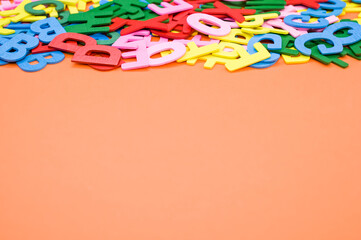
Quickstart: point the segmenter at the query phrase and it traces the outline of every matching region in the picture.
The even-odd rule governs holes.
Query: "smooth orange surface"
[[[276,66],[264,70],[246,69],[230,74],[220,64],[213,70],[204,70],[201,62],[194,66],[171,64],[163,67],[127,72],[120,71],[100,72],[72,63],[69,57],[61,64],[50,65],[38,73],[23,73],[16,65],[1,67],[0,94],[0,240],[256,240],[361,240],[361,63],[344,57],[351,65],[347,70],[314,62],[302,65],[285,65],[281,60]]]

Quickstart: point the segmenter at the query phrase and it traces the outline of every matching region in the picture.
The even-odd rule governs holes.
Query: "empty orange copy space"
[[[165,66],[133,71],[116,70],[108,72],[100,72],[72,62],[69,55],[63,62],[34,73],[23,72],[15,65],[1,66],[0,93],[0,240],[274,240],[361,240],[361,64],[349,57],[341,58],[350,64],[349,68],[342,69],[334,65],[326,66],[312,60],[307,64],[285,65],[281,59],[274,67],[260,70],[249,68],[231,73],[222,65],[216,65],[213,70],[202,69],[204,62],[200,61],[194,66],[174,63]]]

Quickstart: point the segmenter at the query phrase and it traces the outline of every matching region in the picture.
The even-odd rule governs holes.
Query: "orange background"
[[[361,63],[345,57],[351,66],[345,70],[335,66],[325,66],[313,61],[303,65],[285,65],[281,59],[273,68],[261,70],[247,69],[232,73],[227,72],[222,65],[217,65],[214,70],[204,70],[201,62],[194,66],[172,64],[162,67],[125,72],[119,69],[109,72],[99,72],[88,67],[75,64],[68,57],[62,63],[48,66],[40,72],[26,74],[15,65],[1,67],[0,96],[0,240],[7,240],[267,240],[361,240]]]

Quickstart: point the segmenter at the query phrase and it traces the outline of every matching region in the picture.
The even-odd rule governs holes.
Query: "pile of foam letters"
[[[312,58],[324,64],[333,64],[345,68],[349,64],[339,58],[347,55],[360,61],[361,57],[361,0],[185,0],[37,0],[2,0],[0,7],[0,65],[16,63],[20,69],[29,72],[39,71],[48,65],[58,63],[65,59],[64,53],[72,54],[71,62],[88,65],[95,69],[103,71],[116,69],[129,70],[164,65],[172,62],[185,63],[193,65],[201,61],[206,69],[212,69],[217,64],[223,64],[228,71],[235,71],[246,67],[266,68],[275,64],[281,57],[286,64],[295,64],[306,63]],[[354,19],[348,19],[344,16],[349,13],[357,13]]]

